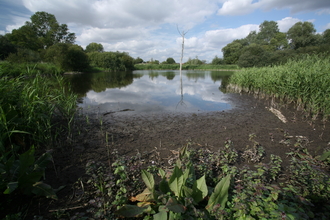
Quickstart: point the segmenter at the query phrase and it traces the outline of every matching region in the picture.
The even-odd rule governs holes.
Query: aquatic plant
[[[241,92],[246,92],[278,98],[289,103],[294,102],[298,109],[303,109],[314,118],[321,114],[325,120],[330,116],[330,56],[314,55],[304,55],[301,59],[291,60],[284,64],[272,67],[254,68],[243,69],[242,71],[235,72],[231,78],[230,83],[226,88]]]

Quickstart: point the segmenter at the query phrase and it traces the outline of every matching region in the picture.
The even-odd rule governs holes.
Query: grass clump
[[[255,68],[244,69],[241,71],[237,72],[231,77],[229,86],[227,87],[229,90],[233,89],[239,92],[245,91],[246,92],[258,94],[265,94],[285,101],[290,103],[294,102],[299,109],[303,109],[312,116],[316,118],[318,115],[322,114],[324,119],[329,118],[330,114],[330,56],[310,55],[305,55],[302,59],[296,60],[291,60],[283,65],[271,67]]]
[[[29,196],[33,194],[50,198],[56,199],[55,191],[48,185],[42,182],[47,164],[52,161],[50,150],[55,148],[58,143],[56,140],[58,136],[67,133],[75,113],[76,107],[76,96],[69,90],[64,87],[66,81],[56,72],[50,72],[46,71],[48,75],[42,74],[29,66],[27,66],[17,77],[16,72],[8,72],[8,65],[0,65],[0,156],[0,200],[1,207],[0,211],[4,213],[5,209],[14,209],[17,207],[13,203],[25,200],[19,199],[22,195]]]

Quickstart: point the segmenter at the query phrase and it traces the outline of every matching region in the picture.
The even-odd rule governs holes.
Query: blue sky
[[[185,40],[184,62],[189,58],[197,58],[211,62],[215,56],[222,57],[221,49],[234,40],[246,37],[250,31],[258,30],[261,23],[266,20],[277,22],[281,32],[285,32],[298,21],[309,21],[313,23],[318,33],[330,28],[330,0],[119,0],[0,0],[0,34],[10,33],[13,29],[17,29],[30,19],[31,15],[38,11],[44,11],[56,16],[58,22],[67,24],[71,32],[77,33],[76,43],[84,48],[91,42],[101,43],[106,51],[125,51],[135,58],[139,56],[146,61],[151,59],[163,61],[172,56],[178,63],[180,59],[182,39],[177,30],[186,31]]]

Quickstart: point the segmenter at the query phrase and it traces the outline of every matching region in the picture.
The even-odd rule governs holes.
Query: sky
[[[134,58],[141,57],[144,61],[155,60],[164,61],[171,56],[176,62],[180,62],[182,42],[182,33],[185,33],[183,62],[196,58],[210,62],[215,56],[223,57],[221,49],[233,40],[245,38],[252,31],[258,31],[261,23],[265,21],[276,21],[281,32],[286,32],[298,21],[308,21],[313,23],[317,33],[321,33],[325,30],[330,28],[330,0],[0,0],[0,34],[10,33],[14,29],[21,27],[35,12],[44,11],[54,15],[60,24],[67,24],[70,32],[76,33],[76,43],[84,48],[90,43],[94,42],[102,44],[105,51],[114,51],[127,52]]]

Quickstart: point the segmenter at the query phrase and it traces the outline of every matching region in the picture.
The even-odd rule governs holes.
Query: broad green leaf
[[[204,199],[208,194],[208,188],[206,182],[205,175],[204,175],[196,181],[194,182],[193,189],[193,193],[192,197],[196,203],[198,203]]]
[[[168,218],[167,213],[165,210],[161,210],[163,211],[159,211],[157,214],[153,215],[153,219],[156,220],[167,220],[168,219],[167,216]]]
[[[220,204],[222,208],[224,208],[228,198],[228,191],[230,183],[231,177],[231,175],[229,174],[220,181],[216,186],[213,193],[211,195],[207,205],[206,208],[208,211],[212,210],[213,206],[217,204]]]
[[[183,184],[183,175],[182,170],[175,166],[173,172],[172,176],[170,177],[169,184],[170,189],[172,190],[177,197],[180,197],[181,193],[181,191]]]
[[[169,184],[168,183],[164,177],[159,184],[159,188],[161,191],[162,192],[165,194],[169,192],[170,192]]]
[[[177,213],[183,213],[185,212],[185,208],[181,203],[180,205],[176,199],[171,197],[166,204],[166,206],[169,210],[174,212]]]
[[[147,187],[150,191],[153,191],[154,189],[155,184],[154,179],[152,174],[145,170],[142,170],[142,178]]]
[[[166,174],[164,170],[160,168],[159,168],[158,172],[161,177],[161,178],[165,178],[166,176]]]
[[[116,215],[117,214],[123,217],[135,217],[143,213],[145,209],[144,207],[140,207],[133,205],[125,205],[120,208],[120,209],[116,211]]]
[[[42,182],[38,182],[34,184],[33,185],[32,192],[37,195],[44,196],[48,198],[57,199],[57,197],[52,187],[49,185]]]
[[[2,193],[6,194],[9,194],[13,192],[18,186],[18,182],[11,182],[7,184],[7,189]]]

